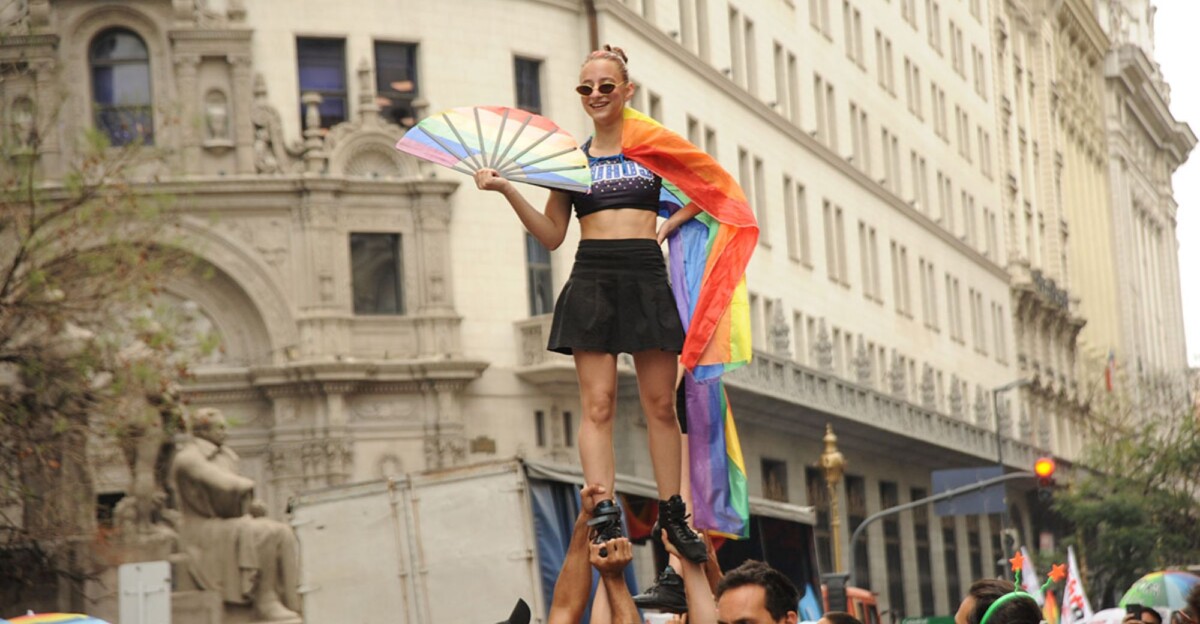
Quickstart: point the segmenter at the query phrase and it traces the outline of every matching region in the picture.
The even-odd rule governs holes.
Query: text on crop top
[[[588,154],[592,180],[591,193],[571,193],[572,203],[579,218],[607,209],[629,208],[642,209],[657,212],[662,184],[661,178],[637,162],[627,159],[621,154],[611,156],[593,157]],[[583,148],[586,154],[590,144],[586,144]]]

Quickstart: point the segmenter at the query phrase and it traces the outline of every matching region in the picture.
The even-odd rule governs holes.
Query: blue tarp
[[[538,479],[529,479],[530,495],[538,560],[538,566],[545,606],[548,611],[552,601],[554,588],[568,548],[575,521],[581,506],[578,488],[574,485]],[[625,571],[625,581],[632,594],[638,593],[633,566],[629,565]],[[590,622],[590,602],[581,622]],[[593,595],[598,580],[598,576],[593,569],[592,591]]]

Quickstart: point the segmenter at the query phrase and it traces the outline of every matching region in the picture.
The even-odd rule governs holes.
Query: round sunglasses
[[[590,96],[593,92],[597,91],[602,94],[607,95],[613,93],[618,86],[625,84],[625,82],[619,83],[604,83],[594,88],[592,86],[585,84],[578,85],[575,89],[576,92],[583,96]]]

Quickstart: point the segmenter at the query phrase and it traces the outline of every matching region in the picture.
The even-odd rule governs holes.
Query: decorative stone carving
[[[1051,433],[1051,428],[1050,424],[1051,416],[1048,414],[1043,414],[1038,427],[1038,442],[1041,448],[1046,449],[1050,449]]]
[[[773,352],[779,355],[790,357],[792,352],[791,349],[791,329],[784,317],[783,312],[782,299],[776,299],[774,307],[774,312],[770,321],[769,332]]]
[[[974,408],[976,424],[981,427],[987,427],[989,424],[989,418],[988,407],[982,387],[977,387],[975,395]]]
[[[951,416],[958,418],[964,417],[964,399],[961,387],[961,383],[957,375],[952,375],[951,380],[951,387],[949,395],[949,404]]]
[[[830,373],[833,369],[833,345],[823,317],[819,323],[817,341],[813,348],[814,348],[819,369]]]
[[[906,373],[904,366],[897,354],[893,353],[889,375],[891,393],[895,396],[902,399],[908,396]]]
[[[295,170],[293,159],[303,154],[304,148],[298,145],[287,146],[284,139],[280,114],[268,101],[265,83],[261,74],[255,74],[254,91],[255,103],[251,113],[251,121],[254,127],[255,170],[259,173],[271,174]]]
[[[206,146],[211,146],[219,144],[233,145],[229,138],[229,116],[228,99],[224,92],[217,89],[211,89],[205,96],[204,110],[206,131]]]
[[[857,381],[860,385],[867,386],[872,385],[872,362],[870,356],[867,351],[861,334],[857,341],[856,355],[853,362]]]
[[[13,145],[17,151],[31,150],[35,145],[37,139],[34,107],[31,98],[20,96],[13,100],[9,107],[10,113],[9,134]]]
[[[920,389],[922,406],[928,409],[935,410],[937,406],[937,400],[933,369],[929,364],[925,364],[923,368],[921,384]]]

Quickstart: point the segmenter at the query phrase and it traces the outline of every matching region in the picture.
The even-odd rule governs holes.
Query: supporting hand
[[[589,548],[590,552],[589,559],[592,566],[603,576],[612,578],[622,576],[626,567],[632,560],[633,555],[631,542],[627,538],[621,537],[599,544],[590,544]]]

